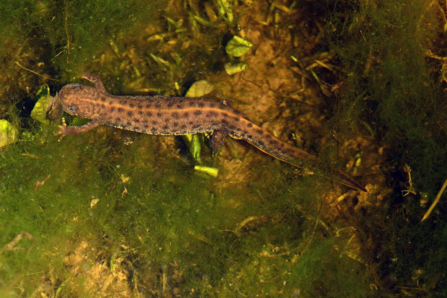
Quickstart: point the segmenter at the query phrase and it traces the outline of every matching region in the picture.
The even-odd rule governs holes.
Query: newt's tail
[[[260,150],[282,161],[290,164],[293,166],[301,168],[305,167],[318,170],[324,176],[350,188],[364,192],[368,192],[362,185],[349,175],[341,170],[330,167],[324,164],[316,157],[283,141],[264,131],[263,136],[264,139],[254,136],[246,137],[240,133],[240,137],[246,140]],[[266,140],[271,140],[268,142],[264,141]]]

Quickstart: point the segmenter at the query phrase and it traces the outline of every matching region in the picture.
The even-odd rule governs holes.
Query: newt
[[[71,115],[90,119],[91,121],[81,126],[61,126],[59,133],[64,136],[72,134],[80,134],[101,125],[106,125],[126,130],[155,135],[181,135],[211,132],[210,143],[211,149],[215,152],[221,147],[227,135],[235,139],[243,139],[263,152],[277,159],[297,167],[308,167],[315,168],[324,172],[326,176],[350,188],[366,192],[365,188],[361,184],[344,172],[338,169],[332,169],[322,164],[318,158],[279,139],[261,128],[249,120],[241,113],[224,102],[218,102],[201,98],[188,98],[160,96],[118,96],[108,93],[99,77],[85,72],[81,77],[93,83],[95,87],[74,83],[63,86],[59,93],[51,99],[47,108],[48,116],[51,120],[60,119],[64,111]]]

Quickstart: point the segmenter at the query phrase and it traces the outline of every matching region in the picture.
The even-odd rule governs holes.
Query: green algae
[[[76,74],[83,71],[82,66],[94,60],[97,52],[113,45],[120,34],[125,34],[139,26],[146,26],[155,20],[163,6],[163,1],[147,1],[130,0],[120,1],[100,0],[93,3],[78,0],[62,1],[47,0],[41,1],[27,0],[29,1],[3,1],[0,5],[0,12],[2,16],[0,34],[5,37],[3,45],[0,49],[0,55],[17,55],[15,47],[8,47],[12,44],[18,43],[24,46],[27,39],[38,39],[34,44],[46,51],[45,56],[50,57],[51,68],[62,73],[65,79],[74,76],[66,74],[71,72]]]
[[[349,212],[348,223],[354,226],[360,240],[351,246],[353,235],[342,232],[353,228],[328,221],[320,196],[332,186],[313,177],[301,177],[288,167],[260,153],[254,153],[264,162],[249,169],[249,180],[236,185],[197,174],[189,162],[178,160],[175,146],[164,148],[165,137],[143,136],[110,128],[100,128],[82,135],[59,139],[54,126],[46,128],[27,119],[12,105],[8,115],[23,132],[21,142],[0,150],[0,295],[89,297],[115,294],[114,287],[99,291],[88,283],[106,284],[91,272],[103,265],[102,273],[118,283],[117,275],[122,274],[129,288],[122,295],[164,296],[170,292],[185,296],[294,296],[365,297],[389,292],[402,294],[401,288],[413,286],[416,291],[443,293],[446,256],[446,232],[443,206],[423,225],[420,220],[425,210],[420,192],[432,197],[445,177],[446,139],[439,127],[445,123],[439,62],[427,61],[425,41],[433,38],[436,26],[428,27],[423,20],[437,20],[428,2],[407,2],[345,1],[323,7],[323,3],[298,4],[326,18],[325,46],[337,52],[336,62],[342,64],[343,92],[335,105],[328,108],[333,113],[328,124],[345,138],[365,134],[385,144],[388,160],[382,168],[394,190],[379,207]],[[105,84],[121,94],[157,80],[157,92],[182,94],[201,72],[221,70],[223,58],[216,54],[236,32],[226,35],[222,23],[232,23],[235,9],[217,10],[223,19],[213,20],[212,14],[193,1],[188,1],[189,11],[167,17],[166,31],[148,38],[158,42],[185,40],[191,44],[186,51],[179,42],[171,48],[142,48],[151,59],[126,64],[122,34],[147,25],[154,8],[130,1],[120,2],[124,9],[115,2],[102,1],[90,6],[80,2],[25,1],[18,4],[2,3],[0,11],[6,12],[3,27],[8,45],[27,39],[52,49],[41,57],[51,68],[45,71],[65,79],[93,64],[119,80],[110,80]],[[398,173],[405,163],[414,170],[413,182],[418,194],[403,198],[401,192],[407,177]],[[33,236],[36,243],[24,238],[14,246],[25,250],[3,249],[23,230]],[[320,151],[323,159],[336,154],[337,143],[331,140],[327,150]],[[324,91],[324,73],[310,70],[315,83]],[[116,62],[101,60],[98,56],[110,47],[117,58]],[[201,155],[204,165],[213,164],[207,150]],[[85,124],[85,119],[74,118],[67,121],[72,125]],[[5,58],[12,54],[5,46],[0,51]],[[275,12],[275,30],[282,25]],[[274,2],[268,17],[280,3]],[[292,31],[296,30],[290,22],[286,22]],[[238,159],[236,148],[231,156]]]
[[[129,282],[140,286],[156,288],[161,284],[152,278],[165,269],[171,279],[170,286],[178,286],[185,295],[193,289],[201,295],[214,295],[236,291],[246,295],[258,293],[297,292],[314,293],[313,286],[320,285],[319,274],[332,262],[331,277],[340,261],[327,256],[334,248],[334,244],[324,244],[317,250],[328,257],[322,261],[315,250],[302,244],[310,236],[320,239],[320,226],[315,233],[315,220],[319,211],[313,203],[314,197],[313,186],[293,181],[280,186],[283,174],[279,172],[258,173],[259,179],[265,186],[268,180],[273,186],[260,193],[257,182],[244,191],[227,189],[217,193],[213,180],[194,174],[194,170],[169,157],[160,156],[151,137],[123,132],[134,140],[128,146],[100,131],[94,131],[78,136],[69,136],[59,141],[51,127],[36,133],[35,140],[8,147],[2,154],[0,165],[2,177],[0,187],[0,243],[7,244],[24,230],[35,238],[35,244],[27,255],[31,242],[25,238],[16,245],[26,250],[1,251],[0,256],[0,279],[2,288],[26,296],[41,292],[50,295],[57,292],[63,296],[83,296],[88,294],[85,277],[74,272],[68,260],[76,255],[77,247],[85,241],[92,250],[81,255],[85,260],[80,265],[86,273],[97,262],[111,263],[110,271],[133,272]],[[127,264],[116,269],[113,265],[116,259],[126,260]],[[344,267],[358,266],[356,261],[344,260]],[[46,288],[42,290],[42,275],[48,279]],[[181,272],[182,278],[174,279],[174,269]],[[340,292],[332,290],[335,295],[349,290],[341,287]],[[360,292],[365,288],[361,282],[356,285]],[[319,259],[312,268],[303,270]]]
[[[365,128],[372,136],[382,139],[388,148],[386,153],[390,161],[385,166],[388,170],[388,184],[395,190],[388,197],[385,209],[376,217],[363,219],[367,231],[372,231],[376,247],[380,247],[377,261],[380,265],[379,274],[384,276],[384,282],[397,291],[402,287],[414,287],[416,293],[427,292],[445,295],[447,289],[442,266],[447,261],[446,244],[441,235],[445,235],[445,208],[439,207],[438,215],[428,223],[420,223],[426,208],[425,199],[433,200],[447,176],[447,139],[444,126],[446,116],[445,87],[441,63],[428,54],[431,50],[444,52],[437,39],[442,24],[440,14],[445,14],[434,1],[351,1],[333,8],[333,12],[328,18],[328,28],[331,33],[327,35],[329,44],[337,53],[346,75],[343,95],[335,109],[335,118],[339,128],[349,135]],[[410,178],[404,170],[408,165],[411,169],[411,185],[407,184]],[[407,188],[412,188],[414,193],[405,195]]]
[[[337,107],[336,116],[344,126],[345,130],[363,126],[362,121],[375,124],[373,133],[393,144],[394,155],[401,156],[401,163],[407,163],[412,169],[414,182],[421,192],[436,193],[446,176],[446,171],[444,165],[447,161],[447,142],[438,125],[445,116],[444,111],[443,94],[436,79],[433,61],[426,61],[426,52],[432,45],[428,41],[434,38],[437,30],[435,12],[429,3],[418,1],[397,4],[392,1],[380,4],[360,2],[359,10],[354,13],[349,21],[343,22],[341,15],[334,14],[330,22],[332,28],[336,28],[330,42],[339,55],[346,73],[353,73],[345,79],[347,91]],[[351,7],[355,10],[356,4]]]

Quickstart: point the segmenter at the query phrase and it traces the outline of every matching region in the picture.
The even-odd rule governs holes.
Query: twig
[[[16,60],[15,64],[21,68],[32,73],[41,77],[45,79],[51,80],[54,81],[58,81],[58,80],[50,78],[50,77],[43,75],[40,74],[34,71],[23,66],[18,62]]]
[[[32,245],[29,248],[27,252],[27,254],[29,254],[35,244],[35,238],[30,234],[26,232],[22,232],[22,233],[16,236],[13,241],[3,247],[0,251],[21,250],[25,250],[24,248],[20,247],[15,247],[15,246],[21,239],[26,238],[27,238],[33,241]]]
[[[422,222],[428,218],[435,207],[439,201],[447,186],[447,180],[446,180],[438,193],[434,201],[428,210],[423,217],[421,221]]]

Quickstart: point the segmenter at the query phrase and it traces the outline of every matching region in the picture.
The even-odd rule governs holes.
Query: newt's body
[[[60,92],[49,105],[49,118],[54,119],[60,118],[64,110],[69,114],[91,119],[91,122],[79,127],[62,127],[60,133],[64,135],[82,133],[100,125],[107,125],[127,130],[156,135],[181,135],[208,132],[212,132],[211,145],[214,152],[221,146],[226,135],[239,139],[243,139],[264,152],[278,159],[298,167],[305,165],[315,166],[319,164],[318,159],[309,153],[294,147],[270,134],[248,120],[238,111],[225,104],[198,98],[187,98],[156,96],[117,96],[109,94],[98,77],[90,74],[83,74],[84,78],[94,83],[97,87],[93,87],[77,84],[69,84],[63,87]],[[335,179],[346,186],[359,190],[366,191],[364,187],[348,175],[340,170],[334,170]]]

